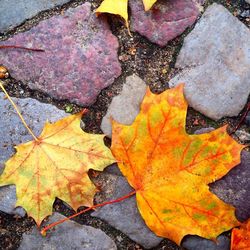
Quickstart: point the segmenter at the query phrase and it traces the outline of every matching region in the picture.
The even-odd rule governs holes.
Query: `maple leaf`
[[[39,226],[44,218],[52,213],[52,206],[55,199],[57,197],[65,201],[75,210],[80,206],[91,206],[93,203],[93,198],[97,189],[88,176],[88,170],[91,169],[102,171],[106,166],[111,164],[115,161],[109,149],[105,146],[103,141],[104,135],[94,135],[83,132],[80,127],[80,122],[83,112],[73,115],[60,120],[53,124],[46,123],[41,134],[37,139],[17,146],[15,155],[6,162],[6,166],[4,172],[0,177],[0,186],[14,184],[16,185],[17,198],[17,202],[16,206],[22,206],[27,212],[29,216],[33,217]]]
[[[99,7],[96,11],[97,15],[99,13],[108,13],[118,15],[122,17],[125,21],[126,23],[127,28],[128,26],[128,10],[127,12],[128,6],[128,0],[115,0],[117,1],[109,0],[103,0],[103,1]],[[157,0],[142,0],[145,8],[145,11],[148,11],[153,5]]]
[[[183,95],[183,83],[177,87],[166,91],[159,95],[154,95],[148,90],[142,103],[140,112],[132,125],[126,126],[113,121],[112,126],[112,144],[111,151],[117,160],[120,169],[130,184],[136,191],[136,197],[139,210],[149,228],[158,235],[168,238],[179,244],[185,234],[196,234],[206,238],[215,239],[218,234],[239,224],[234,215],[235,208],[226,204],[209,191],[208,184],[220,178],[240,162],[240,151],[244,146],[237,143],[226,132],[226,126],[220,128],[209,133],[198,135],[188,135],[185,130],[185,124],[187,108],[187,103]]]
[[[232,230],[231,241],[231,250],[250,250],[250,220],[249,220],[245,223],[243,223],[239,229],[235,228]]]

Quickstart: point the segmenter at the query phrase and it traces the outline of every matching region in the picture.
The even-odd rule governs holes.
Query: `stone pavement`
[[[122,88],[119,94],[111,100],[99,125],[103,132],[112,139],[110,118],[125,124],[131,124],[140,110],[140,104],[146,91],[147,80],[131,72],[123,72],[119,59],[119,46],[117,37],[113,34],[106,18],[102,16],[97,18],[93,12],[93,4],[85,1],[75,8],[71,7],[61,13],[40,21],[37,25],[23,32],[14,33],[0,44],[18,45],[43,49],[46,51],[37,53],[20,50],[0,50],[0,64],[7,66],[12,77],[20,81],[32,91],[37,91],[59,102],[75,103],[80,106],[90,106],[90,110],[97,99],[103,97],[102,90],[121,81]],[[185,94],[189,105],[207,117],[214,120],[239,115],[247,102],[250,91],[250,32],[248,27],[221,5],[213,4],[207,7],[204,12],[205,1],[191,1],[181,0],[159,1],[150,12],[144,13],[141,1],[130,1],[131,13],[131,29],[153,43],[163,47],[182,33],[189,28],[190,32],[185,38],[176,61],[169,84],[171,88],[180,82],[185,82]],[[69,221],[59,226],[45,238],[41,237],[36,227],[24,234],[19,249],[55,249],[118,249],[113,238],[99,229]],[[119,232],[127,236],[140,247],[147,249],[158,246],[164,240],[157,236],[147,228],[137,208],[135,198],[132,197],[124,202],[100,208],[91,213],[92,219],[99,218]],[[246,201],[250,191],[249,181],[250,173],[247,167],[250,163],[249,152],[243,151],[242,162],[225,177],[210,186],[211,191],[223,200],[235,206],[237,218],[243,221],[249,217],[250,204]],[[12,32],[17,27],[42,11],[50,10],[56,6],[60,6],[70,1],[63,0],[49,1],[33,1],[2,0],[0,7],[0,33]],[[0,93],[0,150],[0,172],[4,167],[4,163],[14,152],[14,146],[31,139],[15,112],[4,95]],[[52,122],[66,116],[65,112],[50,104],[43,103],[31,98],[12,98],[22,111],[25,119],[33,131],[38,135],[47,119]],[[114,164],[100,174],[101,192],[95,197],[98,203],[117,198],[131,191],[130,186]],[[193,236],[186,236],[181,245],[189,250],[228,250],[230,243],[228,237],[220,235],[216,244],[209,240]],[[0,210],[6,213],[24,216],[26,212],[20,208],[15,209],[16,195],[14,186],[0,187]],[[249,129],[245,125],[235,134],[241,142],[249,143]],[[61,219],[62,215],[55,213],[47,223]],[[150,49],[154,49],[156,45],[150,45]]]

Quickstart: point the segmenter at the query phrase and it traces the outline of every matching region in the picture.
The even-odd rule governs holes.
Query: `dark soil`
[[[132,32],[132,37],[129,36],[127,30],[120,19],[114,16],[108,16],[109,22],[113,33],[118,39],[120,44],[119,57],[122,67],[122,75],[109,87],[103,90],[99,95],[96,101],[92,106],[88,107],[89,111],[83,118],[86,126],[85,131],[95,133],[102,133],[100,126],[102,118],[105,114],[112,98],[120,92],[127,76],[133,73],[137,74],[148,84],[153,92],[160,93],[168,88],[168,81],[175,72],[174,67],[176,58],[179,52],[185,37],[194,27],[189,28],[180,36],[173,40],[166,46],[162,48],[156,45],[151,43],[146,39],[138,34]],[[27,217],[21,218],[0,212],[0,249],[10,250],[11,249],[17,249],[20,243],[23,233],[31,229],[35,224],[33,220]],[[30,90],[25,84],[10,78],[4,82],[8,91],[13,96],[22,98],[27,97],[31,97],[46,103],[52,103],[62,110],[72,106],[73,114],[83,108],[65,101],[59,101],[55,100],[41,92]],[[99,219],[91,217],[89,212],[74,219],[79,223],[92,226],[101,229],[114,240],[117,245],[118,249],[143,249],[118,230],[113,228],[103,221]],[[211,126],[216,127],[226,123],[230,124],[229,130],[234,128],[239,121],[244,111],[237,117],[222,119],[216,122],[205,117],[196,111],[190,108],[188,111],[186,128],[188,133],[192,133],[199,128]],[[49,17],[60,13],[67,8],[76,6],[85,2],[84,0],[72,0],[70,3],[58,8],[49,11],[45,11],[5,34],[0,36],[0,40],[4,40],[18,33],[29,29],[35,25],[40,21]],[[208,0],[205,8],[212,3],[215,2],[222,4],[228,9],[244,23],[250,28],[250,17],[245,16],[250,7],[242,0]],[[54,210],[68,216],[75,212],[68,208],[61,200],[57,199],[54,204]],[[159,246],[153,249],[175,250],[181,249],[168,240],[164,240]],[[87,0],[92,3],[94,9],[100,4],[101,0]],[[247,126],[243,124],[243,127]]]

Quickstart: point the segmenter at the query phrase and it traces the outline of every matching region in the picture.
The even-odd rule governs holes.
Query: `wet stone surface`
[[[184,32],[186,28],[192,26],[198,17],[202,9],[201,5],[204,1],[177,0],[166,1],[162,0],[155,3],[151,10],[145,12],[143,4],[141,0],[133,0],[135,1],[130,1],[130,5],[132,14],[132,29],[138,32],[147,38],[152,42],[157,44],[161,46],[165,46],[168,42]]]
[[[20,245],[19,250],[31,250],[35,249],[42,250],[56,249],[60,250],[71,249],[77,249],[88,250],[92,249],[101,250],[115,250],[117,249],[115,244],[105,233],[98,229],[88,226],[81,225],[75,222],[71,221],[66,221],[51,232],[47,233],[46,237],[41,236],[41,235],[37,228],[32,228],[34,229],[30,232],[23,234],[23,239]],[[50,217],[46,225],[59,220],[65,218],[65,217],[55,212],[54,215]]]
[[[46,10],[53,8],[57,6],[60,6],[70,1],[71,0],[52,0],[54,1],[48,0],[21,0],[23,1],[17,0],[1,0],[0,5],[0,33],[2,33],[21,24],[26,20],[33,17],[34,16],[40,12]]]
[[[24,126],[10,103],[5,97],[4,93],[0,93],[0,115],[1,119],[0,126],[0,153],[0,174],[4,168],[4,163],[15,153],[14,146],[16,145],[27,142],[33,139]],[[66,113],[49,104],[41,103],[34,99],[29,98],[23,99],[12,98],[19,108],[25,120],[31,129],[37,137],[41,132],[44,124],[47,120],[51,122],[55,122],[57,120],[66,116]],[[11,186],[0,187],[0,210],[9,213],[13,213],[21,215],[24,215],[24,210],[20,208],[15,209],[16,197],[15,186],[11,185]]]
[[[181,82],[186,83],[185,88],[185,95],[190,106],[207,116],[213,119],[219,119],[225,116],[236,116],[243,108],[247,101],[250,90],[250,49],[250,33],[249,29],[221,5],[215,4],[209,6],[191,33],[185,38],[183,46],[177,59],[175,67],[181,70],[170,82],[171,88]]]
[[[102,89],[113,83],[114,79],[120,75],[121,70],[117,55],[118,42],[115,36],[113,36],[105,19],[103,18],[97,18],[95,14],[91,12],[91,7],[90,3],[86,3],[76,8],[71,8],[58,16],[54,16],[41,22],[30,30],[16,35],[6,41],[0,42],[0,44],[11,45],[16,45],[44,49],[46,52],[31,52],[15,49],[0,50],[0,62],[8,68],[12,77],[25,83],[32,89],[38,90],[48,94],[54,98],[62,100],[68,99],[69,101],[83,106],[87,106],[93,103]]]

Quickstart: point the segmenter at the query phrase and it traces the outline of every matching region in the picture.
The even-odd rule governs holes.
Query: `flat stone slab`
[[[109,238],[104,232],[99,229],[96,229],[90,226],[84,226],[72,221],[66,221],[55,228],[55,230],[48,232],[46,237],[42,237],[40,233],[35,226],[31,232],[23,234],[23,239],[20,245],[19,250],[53,250],[51,249],[64,250],[78,249],[85,250],[115,250],[117,249],[114,241]],[[49,224],[58,220],[66,218],[58,213],[54,213],[46,224]]]
[[[216,242],[214,241],[203,238],[196,236],[189,236],[185,237],[182,243],[182,246],[187,250],[230,250],[230,239],[227,237],[223,235],[222,235],[218,237],[217,236]]]
[[[125,234],[134,241],[141,245],[145,248],[151,248],[157,246],[162,240],[162,238],[158,237],[147,227],[138,210],[136,203],[135,197],[133,196],[121,202],[110,205],[108,205],[98,209],[90,215],[102,219],[108,223],[115,228],[119,230]],[[104,186],[101,187],[102,192],[96,198],[96,203],[101,203],[105,201],[113,200],[117,198],[121,197],[129,193],[133,190],[127,182],[125,178],[121,176],[115,175],[106,174],[106,178],[103,173],[101,178],[105,178]]]
[[[0,9],[0,33],[2,33],[17,26],[21,24],[28,19],[32,18],[40,12],[46,10],[51,9],[57,6],[60,6],[68,2],[70,2],[70,0],[52,0],[54,1],[48,0],[21,0],[23,1],[17,0],[1,0]]]
[[[212,184],[210,184],[210,188],[212,192],[216,194],[219,198],[228,203],[232,205],[236,208],[236,215],[238,219],[242,222],[250,218],[250,199],[249,201],[250,193],[250,152],[243,150],[241,156],[241,163],[233,169],[226,175],[221,179]]]
[[[46,52],[29,52],[18,49],[4,49],[0,50],[0,62],[8,68],[12,77],[25,83],[31,88],[41,91],[48,94],[54,98],[62,100],[68,99],[69,101],[80,105],[87,106],[92,104],[101,90],[113,83],[114,79],[120,75],[121,69],[117,55],[118,43],[117,39],[111,32],[108,24],[104,17],[97,18],[95,14],[91,10],[91,3],[86,3],[76,8],[70,8],[62,14],[58,16],[54,16],[41,22],[30,30],[23,33],[20,33],[9,39],[0,43],[7,45],[16,45],[44,49]]]
[[[202,9],[201,6],[205,1],[200,0],[169,0],[167,1],[163,0],[157,1],[154,5],[151,10],[145,12],[143,4],[141,0],[134,0],[130,2],[132,18],[132,29],[137,32],[149,39],[152,42],[157,44],[161,46],[165,46],[168,42],[184,32],[188,27],[192,26],[198,17]]]
[[[33,140],[32,136],[28,132],[22,123],[20,119],[16,113],[14,109],[3,93],[0,93],[0,139],[0,175],[4,168],[4,163],[15,153],[14,146],[23,143]],[[23,99],[19,99],[12,97],[13,101],[17,104],[25,120],[33,132],[38,136],[42,131],[42,129],[46,121],[54,122],[57,120],[66,116],[66,113],[49,104],[41,103],[34,99],[29,98]],[[14,213],[20,215],[24,215],[25,213],[23,209],[19,208],[15,209],[16,197],[15,185],[8,185],[0,188],[0,210],[9,213]]]
[[[207,116],[216,120],[226,116],[237,116],[246,103],[250,90],[250,30],[227,10],[223,6],[216,4],[212,4],[207,9],[191,33],[185,38],[183,46],[177,59],[175,67],[181,71],[169,82],[171,88],[182,82],[186,83],[184,92],[190,106]]]
[[[123,124],[129,125],[132,124],[139,112],[141,103],[146,92],[146,85],[143,80],[136,75],[132,75],[127,77],[121,93],[118,96],[114,97],[110,105],[106,114],[103,118],[101,125],[101,128],[104,133],[110,137],[112,136],[111,119],[112,119]]]

